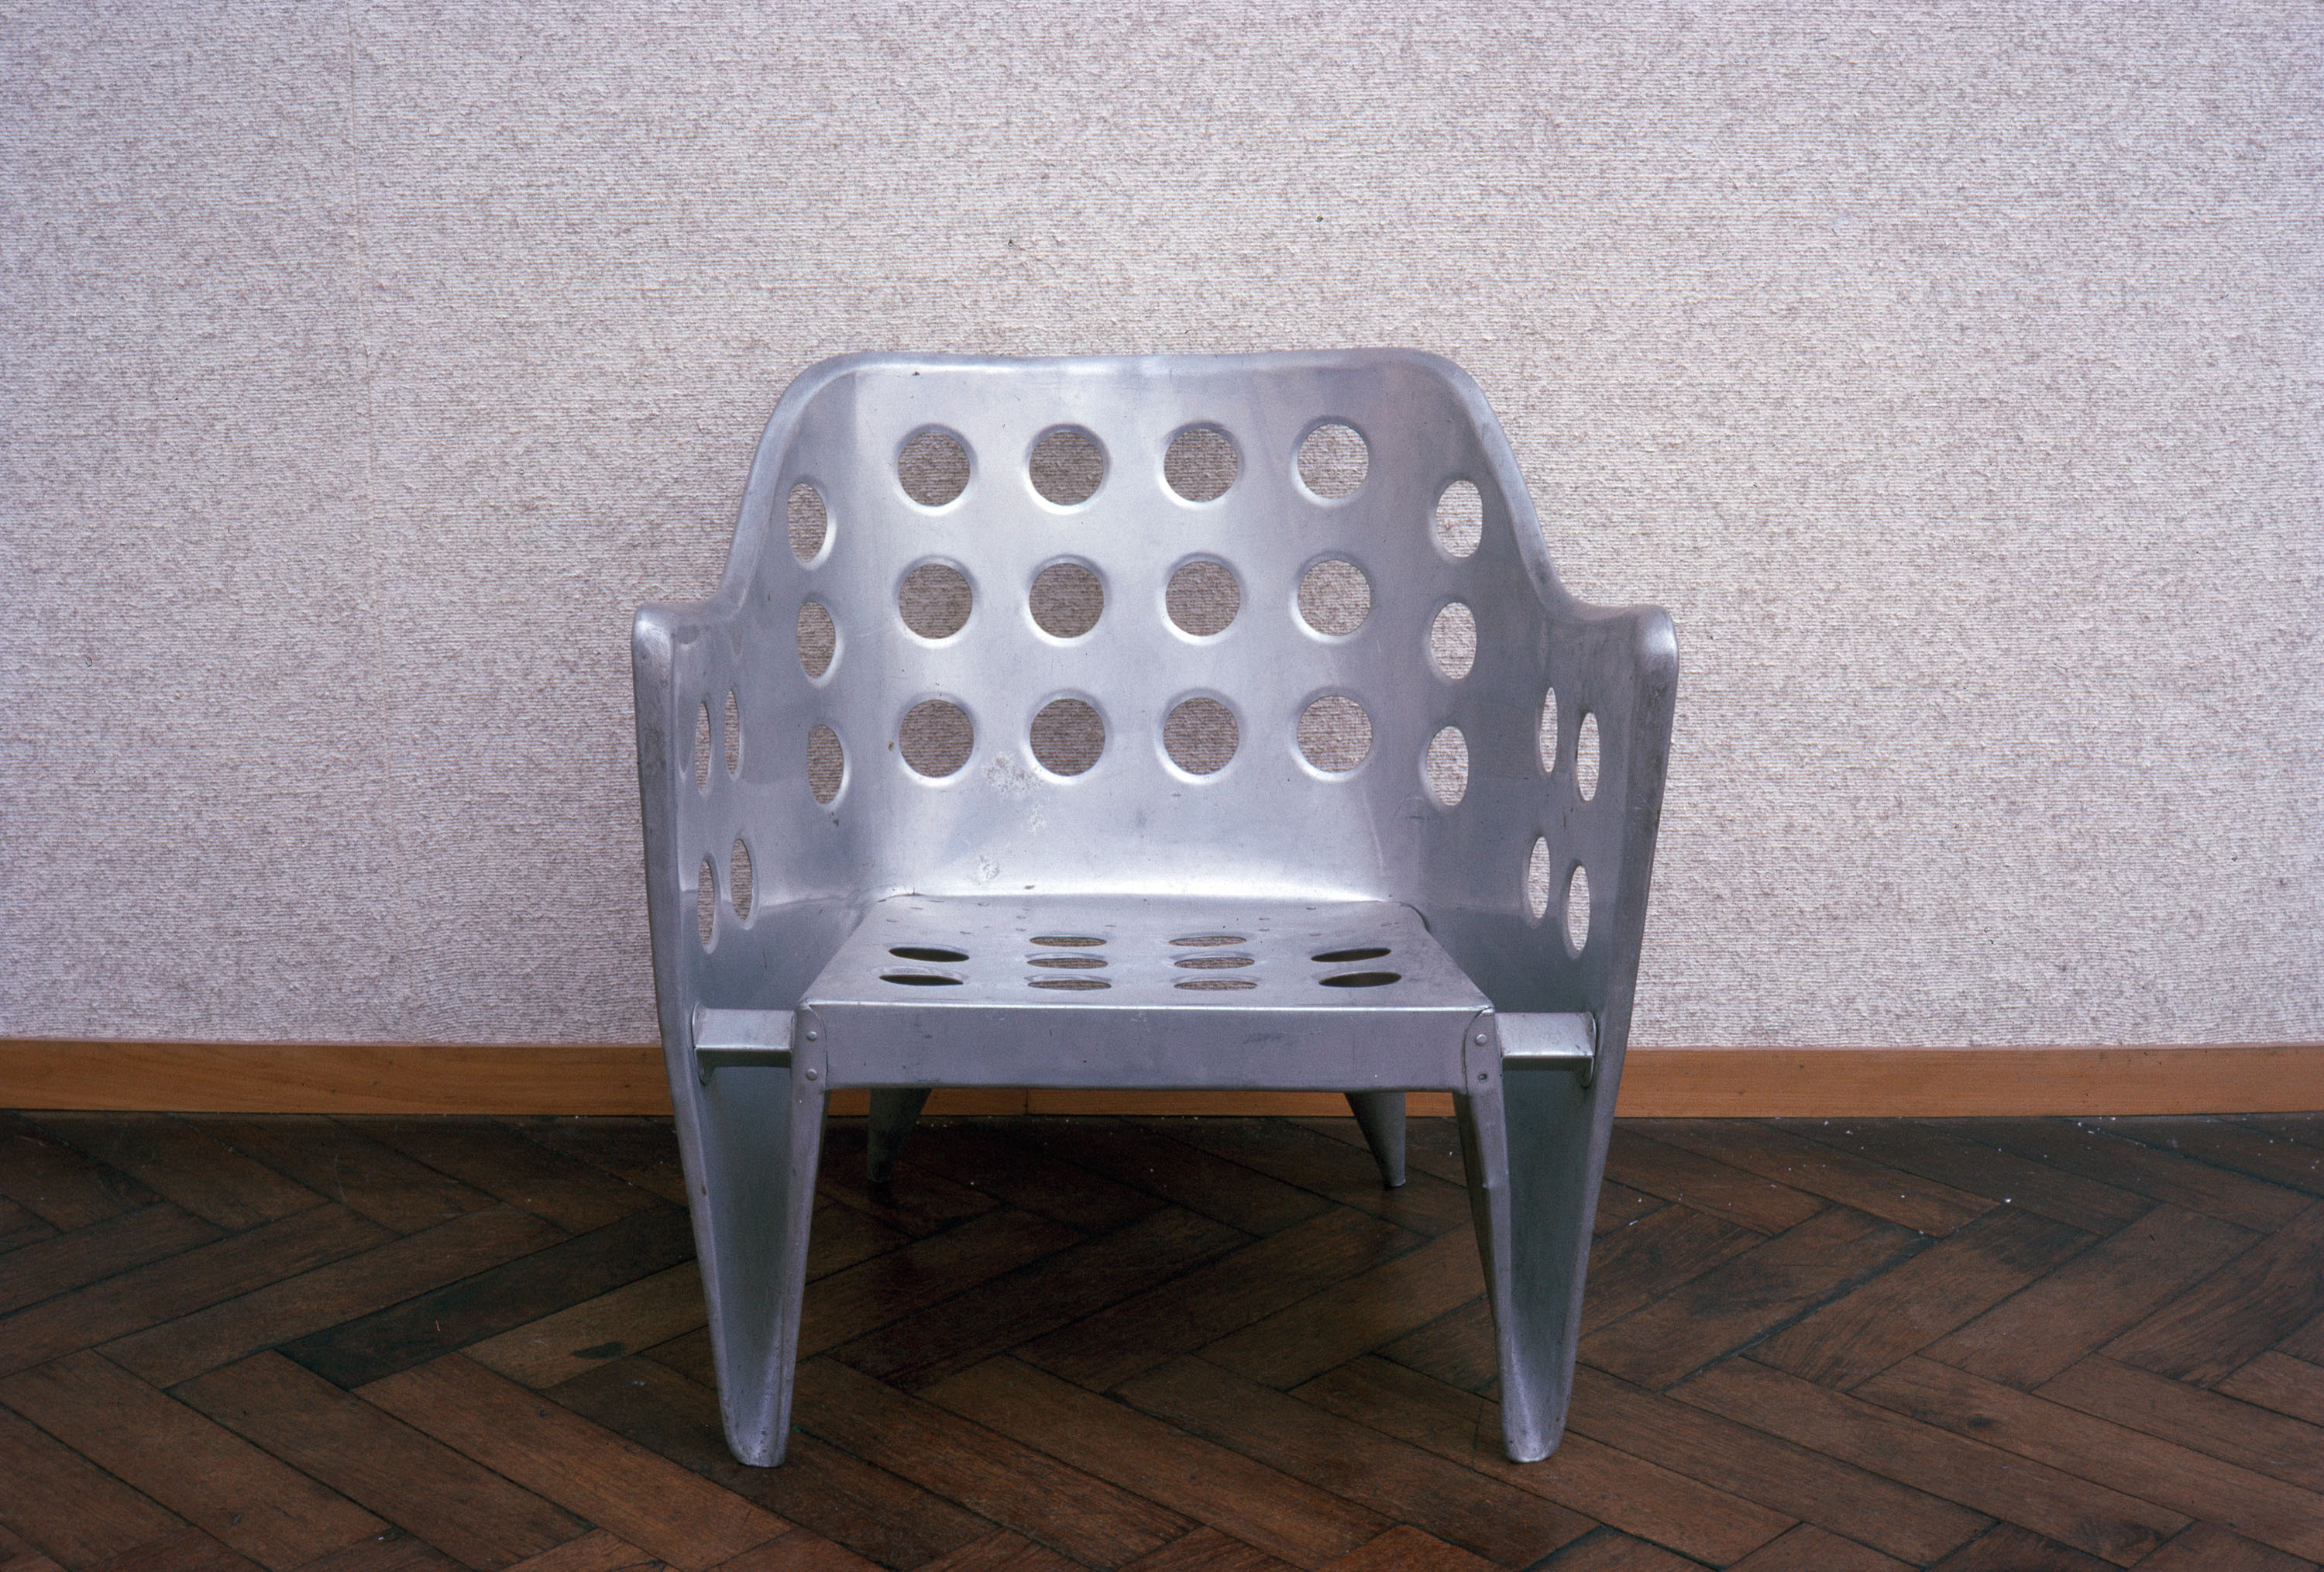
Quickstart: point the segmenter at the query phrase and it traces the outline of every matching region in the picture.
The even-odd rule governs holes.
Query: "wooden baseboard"
[[[1637,1117],[1906,1116],[2300,1112],[2324,1108],[2324,1043],[2123,1047],[1803,1049],[1633,1047],[1628,1057],[1618,1111]],[[670,1107],[659,1047],[186,1043],[0,1039],[0,1107],[124,1111],[622,1114],[667,1114]],[[982,1090],[938,1092],[929,1111],[964,1114],[1336,1114],[1346,1105],[1332,1094]],[[1414,1114],[1449,1114],[1448,1094],[1413,1094]],[[862,1093],[835,1096],[835,1112],[862,1113]]]

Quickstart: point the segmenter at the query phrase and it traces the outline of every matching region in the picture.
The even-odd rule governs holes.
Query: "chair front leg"
[[[1618,1078],[1618,1054],[1586,1087],[1575,1074],[1544,1068],[1506,1069],[1455,1101],[1474,1221],[1497,1334],[1505,1447],[1513,1462],[1532,1462],[1549,1456],[1562,1440],[1572,1392],[1590,1244]]]
[[[807,1252],[826,1097],[822,1079],[777,1066],[735,1065],[715,1070],[704,1080],[689,1073],[672,1077],[678,1121],[726,1437],[734,1456],[750,1466],[772,1466],[782,1460],[787,1446]]]

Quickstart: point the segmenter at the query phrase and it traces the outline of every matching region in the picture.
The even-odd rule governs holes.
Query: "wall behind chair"
[[[633,606],[714,585],[757,433],[788,378],[826,354],[883,347],[1038,353],[1408,345],[1450,355],[1479,378],[1512,437],[1568,584],[1591,600],[1662,602],[1676,618],[1684,675],[1637,1027],[1642,1042],[1785,1045],[2269,1041],[2324,1037],[2324,403],[2319,386],[2324,39],[2311,6],[1741,7],[1355,4],[1215,14],[1163,5],[645,8],[13,6],[0,75],[0,1035],[317,1040],[641,1041],[652,1036],[625,635]]]

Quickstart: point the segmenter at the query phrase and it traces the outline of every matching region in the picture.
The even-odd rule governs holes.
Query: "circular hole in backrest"
[[[1327,558],[1312,566],[1302,578],[1296,600],[1301,617],[1314,632],[1331,636],[1345,636],[1357,631],[1367,618],[1371,606],[1371,587],[1366,574],[1353,563],[1341,558]]]
[[[1104,480],[1107,465],[1103,448],[1091,433],[1079,428],[1069,427],[1050,430],[1037,442],[1028,460],[1028,476],[1035,489],[1045,500],[1060,506],[1079,505],[1095,494]]]
[[[1545,691],[1539,716],[1536,738],[1537,756],[1545,774],[1554,772],[1558,744],[1558,717],[1557,697],[1554,688]]]
[[[1455,681],[1465,678],[1473,668],[1477,652],[1477,631],[1474,615],[1466,604],[1454,600],[1440,609],[1430,630],[1430,650],[1433,660],[1445,677]]]
[[[703,947],[707,949],[712,944],[715,932],[716,896],[715,864],[706,855],[702,860],[697,870],[696,911],[698,937]]]
[[[1233,758],[1239,745],[1239,729],[1232,711],[1223,703],[1209,697],[1194,697],[1180,703],[1167,715],[1162,731],[1165,750],[1173,763],[1190,775],[1207,775],[1220,771]]]
[[[1206,952],[1182,957],[1172,962],[1176,968],[1201,970],[1238,969],[1255,965],[1254,958],[1247,954],[1218,952]]]
[[[1044,706],[1034,717],[1029,729],[1029,748],[1038,763],[1053,774],[1070,777],[1087,772],[1097,761],[1104,748],[1106,731],[1102,718],[1093,706],[1079,698],[1063,698]]]
[[[1587,943],[1591,914],[1591,892],[1586,871],[1577,863],[1569,874],[1564,904],[1564,930],[1568,948],[1572,955],[1580,957]]]
[[[1339,500],[1353,495],[1364,482],[1370,457],[1365,440],[1352,427],[1339,421],[1328,421],[1314,428],[1303,441],[1297,456],[1297,473],[1302,483],[1312,495],[1326,500]]]
[[[1111,985],[1106,979],[1084,976],[1040,976],[1027,979],[1028,985],[1037,988],[1061,991],[1087,991],[1107,989]]]
[[[731,903],[737,918],[747,920],[751,913],[754,899],[752,862],[745,842],[739,836],[733,842],[730,851],[729,874],[729,892]]]
[[[1476,485],[1467,480],[1455,480],[1439,496],[1434,513],[1434,533],[1441,547],[1450,556],[1458,559],[1470,557],[1480,543],[1482,529],[1482,499]]]
[[[958,498],[967,486],[973,468],[969,454],[958,438],[947,431],[932,429],[917,432],[908,439],[899,451],[897,466],[899,481],[908,498],[925,506],[940,507]]]
[[[742,749],[742,731],[737,695],[731,688],[724,700],[723,717],[724,760],[728,775],[733,776],[739,774]]]
[[[1030,614],[1037,625],[1053,637],[1064,639],[1078,638],[1093,629],[1103,613],[1104,595],[1102,583],[1093,570],[1076,562],[1056,562],[1043,569],[1034,578],[1028,599]]]
[[[1470,759],[1465,736],[1457,727],[1448,726],[1439,730],[1431,740],[1425,756],[1424,772],[1432,794],[1440,805],[1448,809],[1457,805],[1464,797],[1469,781]]]
[[[881,981],[890,984],[911,986],[936,986],[958,985],[964,982],[962,978],[933,973],[911,972],[881,973]]]
[[[898,747],[908,766],[921,775],[939,779],[954,774],[964,766],[973,748],[973,727],[969,717],[956,705],[943,699],[928,699],[916,705],[902,717],[898,732]]]
[[[953,636],[965,625],[973,609],[973,593],[965,577],[956,569],[945,563],[931,562],[918,565],[908,574],[898,590],[898,608],[908,628],[925,638],[936,641]]]
[[[1369,717],[1360,704],[1346,696],[1328,695],[1309,705],[1299,719],[1297,737],[1300,753],[1317,770],[1335,773],[1353,771],[1370,754],[1373,732]]]
[[[1178,989],[1194,991],[1243,991],[1256,988],[1259,985],[1255,979],[1240,977],[1212,977],[1193,978],[1178,981],[1173,985]]]
[[[969,959],[967,953],[953,948],[930,945],[907,945],[890,948],[890,955],[904,959],[938,963],[957,963]]]
[[[693,756],[694,782],[698,789],[706,790],[709,783],[712,754],[712,734],[707,700],[698,705],[696,721]]]
[[[1311,956],[1311,961],[1320,964],[1335,965],[1382,957],[1391,953],[1388,947],[1367,946],[1327,951]]]
[[[1550,854],[1545,837],[1536,837],[1530,847],[1525,874],[1526,897],[1530,915],[1537,922],[1545,917],[1550,902]]]
[[[1599,732],[1595,714],[1584,712],[1578,730],[1575,757],[1575,784],[1579,795],[1583,801],[1592,800],[1598,785],[1600,761]]]
[[[789,545],[796,558],[803,563],[811,560],[821,552],[828,532],[828,513],[823,497],[812,485],[803,482],[793,486],[786,502]]]
[[[1323,986],[1339,988],[1365,988],[1387,985],[1401,980],[1401,974],[1388,971],[1360,971],[1336,975],[1318,979]]]
[[[1105,968],[1109,963],[1103,957],[1069,951],[1065,953],[1050,953],[1038,954],[1026,958],[1026,964],[1036,968],[1074,970]]]
[[[829,610],[820,602],[809,600],[801,606],[796,623],[796,639],[798,656],[803,671],[811,679],[819,679],[829,670],[835,654],[837,634],[835,622]]]
[[[1171,490],[1187,502],[1205,503],[1223,495],[1232,485],[1239,473],[1240,460],[1234,442],[1222,430],[1210,426],[1194,426],[1180,431],[1168,445],[1164,458],[1164,476]]]
[[[1166,589],[1166,608],[1170,620],[1184,633],[1199,637],[1213,636],[1227,629],[1240,611],[1240,589],[1233,573],[1222,563],[1206,559],[1187,562],[1174,572]]]
[[[844,752],[836,733],[827,725],[819,724],[813,728],[808,738],[807,772],[810,792],[817,803],[827,805],[838,795],[844,780]]]
[[[1038,935],[1031,938],[1029,942],[1037,946],[1072,948],[1103,946],[1107,941],[1102,937],[1074,935]]]
[[[1172,939],[1168,943],[1175,948],[1209,948],[1239,945],[1248,942],[1246,935],[1222,932],[1188,935]]]

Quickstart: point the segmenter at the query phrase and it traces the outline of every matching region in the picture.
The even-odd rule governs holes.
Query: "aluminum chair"
[[[1517,1461],[1547,1456],[1564,1429],[1592,1218],[1628,1032],[1672,717],[1676,647],[1662,610],[1587,608],[1560,587],[1510,448],[1474,383],[1446,361],[1407,352],[1017,360],[881,354],[826,360],[788,388],[756,452],[724,577],[710,599],[639,612],[633,664],[646,865],[659,1013],[730,1447],[747,1465],[784,1456],[824,1109],[834,1089],[870,1088],[872,1175],[881,1178],[932,1087],[1315,1089],[1345,1093],[1391,1186],[1402,1180],[1405,1092],[1453,1092],[1499,1351],[1506,1447]]]

